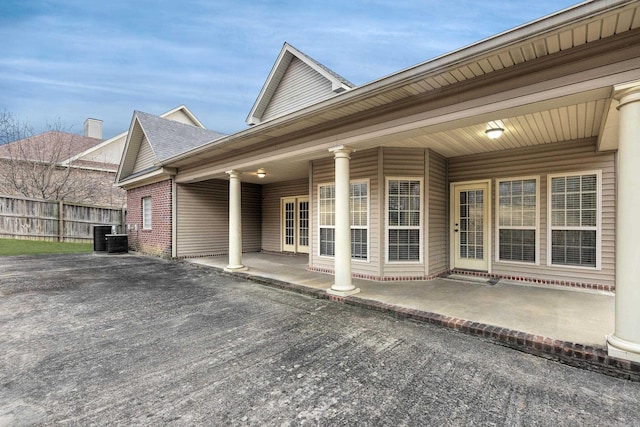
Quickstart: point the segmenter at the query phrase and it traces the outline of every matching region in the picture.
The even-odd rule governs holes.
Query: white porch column
[[[242,263],[242,235],[241,212],[241,191],[240,172],[233,170],[225,172],[229,175],[229,263],[224,271],[231,271],[248,270]]]
[[[615,332],[607,337],[608,354],[615,357],[640,362],[640,201],[638,190],[640,179],[638,168],[640,161],[640,81],[634,84],[615,88],[618,92],[616,97],[620,102],[618,108],[619,114],[617,198],[616,221],[616,263]]]
[[[334,154],[335,166],[335,247],[334,266],[335,274],[334,283],[328,291],[331,294],[344,296],[354,294],[361,291],[352,284],[351,269],[351,242],[350,219],[350,153],[354,151],[352,148],[342,145],[328,149]]]

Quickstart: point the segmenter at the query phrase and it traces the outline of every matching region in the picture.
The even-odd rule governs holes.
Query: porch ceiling
[[[598,137],[607,114],[617,114],[617,111],[610,112],[611,99],[607,96],[595,96],[601,91],[593,94],[597,99],[533,111],[518,115],[490,120],[463,126],[455,127],[455,123],[450,123],[451,129],[437,131],[438,128],[423,127],[404,132],[368,139],[353,145],[358,151],[378,146],[420,148],[429,148],[446,157],[453,157],[581,139]],[[309,173],[308,162],[314,159],[331,157],[326,149],[296,155],[292,152],[287,158],[259,163],[255,166],[265,168],[268,177],[262,179],[258,178],[255,170],[244,170],[243,181],[262,184],[307,177]],[[506,130],[500,138],[493,140],[488,138],[484,131],[490,126],[498,126]]]
[[[505,118],[491,120],[449,130],[430,133],[428,128],[424,128],[422,134],[394,140],[385,144],[385,146],[430,148],[446,157],[451,157],[565,141],[595,137],[599,135],[605,115],[608,111],[609,99],[598,99],[586,102],[558,107]],[[505,131],[502,136],[496,139],[489,139],[484,132],[490,127],[502,127]]]

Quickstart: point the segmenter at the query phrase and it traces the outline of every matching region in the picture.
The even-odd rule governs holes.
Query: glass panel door
[[[302,197],[297,199],[298,211],[297,220],[298,226],[297,233],[298,231],[297,252],[309,253],[309,241],[310,237],[309,230],[309,201],[308,197]]]
[[[298,197],[287,197],[281,199],[282,237],[282,252],[309,253],[310,234],[309,231],[309,201],[308,196],[302,196]]]
[[[452,197],[454,201],[453,228],[454,254],[454,268],[488,271],[489,234],[490,234],[488,217],[489,213],[488,208],[490,204],[488,198],[489,190],[488,183],[479,183],[477,184],[454,184]]]
[[[296,198],[286,198],[282,200],[282,230],[283,234],[282,238],[283,246],[283,251],[295,252],[296,248]]]

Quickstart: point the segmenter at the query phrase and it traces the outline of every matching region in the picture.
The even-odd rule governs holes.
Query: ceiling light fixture
[[[257,176],[260,178],[264,178],[266,175],[266,173],[264,169],[263,168],[259,168],[257,171]]]
[[[486,135],[491,139],[496,139],[500,137],[503,133],[504,129],[500,127],[491,127],[485,131]]]

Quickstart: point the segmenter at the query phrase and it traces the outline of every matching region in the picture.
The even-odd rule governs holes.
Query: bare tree
[[[88,147],[83,136],[65,132],[59,120],[46,132],[34,135],[30,126],[19,121],[12,114],[5,112],[0,113],[0,145],[0,172],[0,193],[19,195],[31,198],[61,200],[90,203],[103,203],[107,201],[114,202],[113,174],[80,167],[69,160],[74,155]]]

